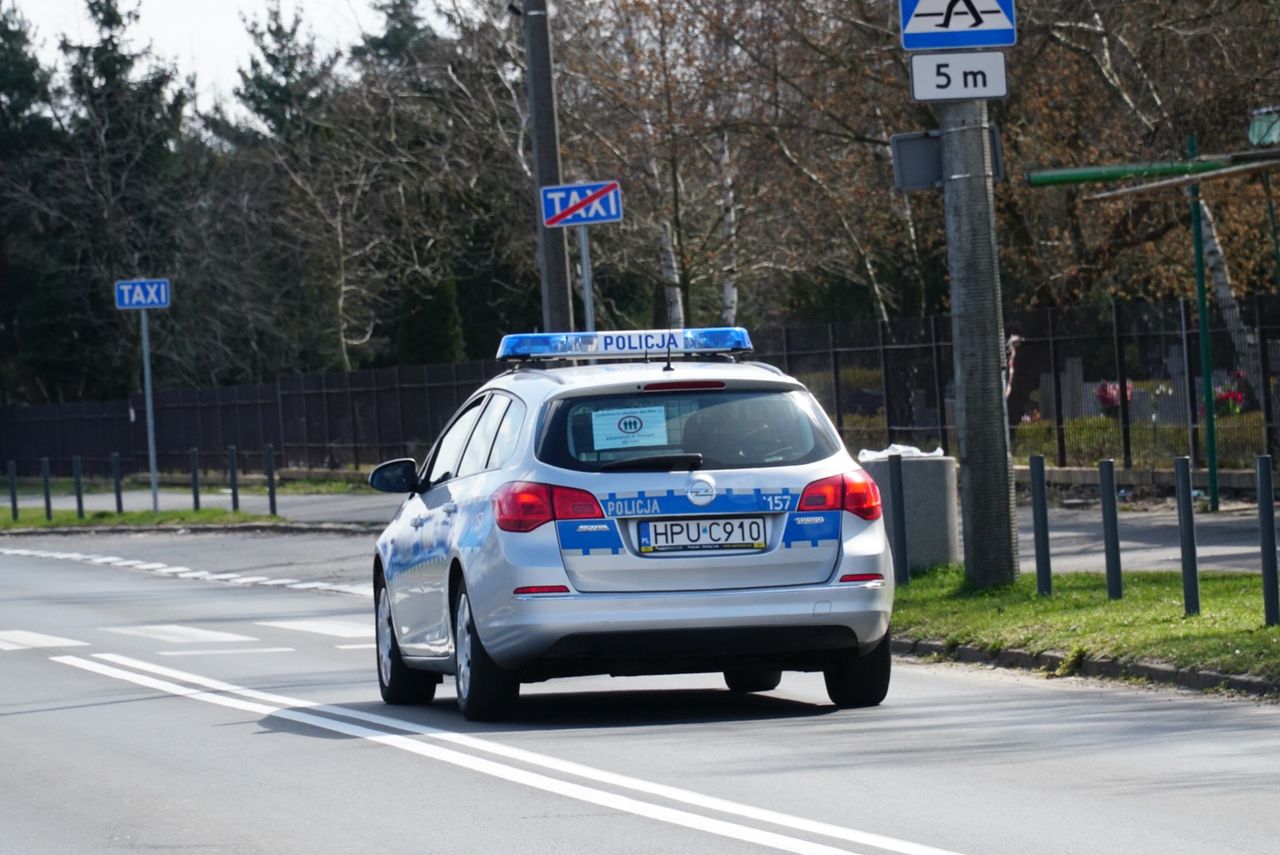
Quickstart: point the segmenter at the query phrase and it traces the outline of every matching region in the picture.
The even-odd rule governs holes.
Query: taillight
[[[839,583],[870,583],[883,582],[884,578],[883,574],[877,573],[859,573],[855,574],[846,574],[840,577]]]
[[[523,532],[531,531],[553,519],[550,489],[547,485],[529,482],[511,482],[501,486],[494,496],[496,522],[499,528],[506,531]]]
[[[845,474],[832,476],[813,482],[806,487],[799,502],[797,511],[845,510],[867,520],[880,519],[882,511],[879,491],[874,481],[863,470],[856,470]]]
[[[864,470],[855,470],[844,475],[844,509],[865,520],[875,520],[881,518],[882,512],[880,492],[873,479]]]
[[[581,519],[602,518],[604,514],[595,496],[586,491],[531,482],[511,482],[501,486],[494,495],[495,516],[498,527],[504,531],[529,532],[554,519]]]
[[[556,519],[583,519],[600,518],[604,516],[601,506],[595,496],[589,492],[573,488],[551,486],[554,515]]]

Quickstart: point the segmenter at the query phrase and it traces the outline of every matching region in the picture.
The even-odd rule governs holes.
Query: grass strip
[[[281,522],[279,518],[256,514],[238,513],[223,509],[153,511],[129,511],[119,514],[109,511],[86,511],[84,519],[78,518],[74,510],[54,510],[51,520],[46,520],[42,509],[21,508],[18,520],[13,520],[7,509],[0,518],[0,530],[24,528],[55,528],[79,526],[129,526],[144,527],[162,525],[222,525],[234,523],[266,523]]]
[[[1169,572],[1131,572],[1124,577],[1124,598],[1114,601],[1107,600],[1105,577],[1100,573],[1072,573],[1055,576],[1052,597],[1036,596],[1034,574],[1022,574],[1013,585],[981,590],[966,583],[962,568],[946,565],[922,573],[897,589],[893,621],[895,638],[917,640],[940,640],[949,647],[972,646],[992,652],[1014,648],[1037,654],[1047,651],[1063,651],[1070,661],[1106,657],[1128,662],[1143,660],[1230,674],[1253,675],[1280,682],[1280,627],[1264,627],[1261,581],[1259,575],[1208,571],[1200,573],[1201,615],[1185,618],[1180,574]]]

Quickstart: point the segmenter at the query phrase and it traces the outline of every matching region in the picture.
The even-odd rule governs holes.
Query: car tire
[[[462,585],[457,598],[454,623],[455,645],[455,682],[458,707],[466,719],[473,721],[484,721],[500,719],[510,714],[518,700],[520,686],[518,676],[495,663],[484,648],[477,632],[466,587]]]
[[[413,670],[404,664],[396,638],[395,630],[390,611],[390,598],[383,574],[380,569],[376,575],[374,584],[376,657],[380,694],[385,703],[394,705],[427,704],[433,700],[440,678],[436,675]]]
[[[725,683],[729,690],[736,693],[753,693],[770,691],[777,688],[781,679],[781,671],[756,668],[745,668],[725,671],[724,676]]]
[[[831,701],[839,708],[859,708],[879,705],[887,695],[891,672],[891,648],[890,635],[887,631],[877,646],[867,653],[859,655],[857,648],[833,652],[833,661],[824,669],[825,684]]]

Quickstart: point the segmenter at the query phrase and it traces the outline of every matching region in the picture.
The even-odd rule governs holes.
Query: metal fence
[[[1011,443],[1016,459],[1042,453],[1051,464],[1091,466],[1109,456],[1125,467],[1167,468],[1169,459],[1184,454],[1203,465],[1204,420],[1194,307],[1182,301],[1163,304],[1108,304],[1047,311],[1005,313],[1013,366],[1007,389]],[[157,450],[161,469],[184,472],[193,446],[209,470],[225,465],[224,447],[235,445],[245,471],[261,469],[263,447],[272,444],[282,465],[320,469],[359,468],[393,456],[422,456],[460,402],[505,366],[492,360],[449,364],[392,367],[347,373],[286,374],[269,384],[156,391]],[[777,366],[806,383],[834,420],[850,449],[879,448],[893,442],[951,451],[955,440],[950,318],[936,317],[767,329],[753,332],[757,359]],[[1270,296],[1246,301],[1237,312],[1210,311],[1219,461],[1224,468],[1251,468],[1254,454],[1275,450],[1274,376],[1280,356],[1280,301]],[[145,470],[146,450],[143,399],[138,395],[127,400],[0,408],[0,459],[15,459],[20,475],[36,475],[41,458],[49,457],[54,474],[68,474],[73,454],[83,457],[86,474],[106,474],[112,451],[121,452],[126,470]]]

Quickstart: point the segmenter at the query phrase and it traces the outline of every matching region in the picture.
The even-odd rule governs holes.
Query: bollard
[[[902,463],[901,455],[893,454],[888,457],[890,480],[892,523],[892,549],[894,565],[895,584],[907,584],[909,580],[909,565],[908,561]]]
[[[77,518],[84,519],[83,493],[82,484],[82,463],[80,455],[73,455],[72,460],[72,468]]]
[[[1275,626],[1280,624],[1280,590],[1278,586],[1272,460],[1270,455],[1258,455],[1255,460],[1257,496],[1265,626]]]
[[[122,490],[121,459],[119,452],[113,452],[111,455],[111,471],[113,483],[116,513],[119,514],[123,513]]]
[[[1052,596],[1052,584],[1047,513],[1047,502],[1045,478],[1045,461],[1043,455],[1033,455],[1030,459],[1030,481],[1036,564],[1036,578],[1037,592],[1039,596]]]
[[[1118,518],[1114,466],[1114,460],[1108,459],[1099,462],[1099,473],[1100,495],[1102,508],[1106,582],[1108,598],[1112,600],[1121,599],[1123,594],[1118,533]]]
[[[264,450],[264,469],[267,485],[269,508],[269,514],[274,517],[277,513],[276,487],[274,473],[274,461],[273,446],[267,443]]]
[[[193,506],[194,511],[200,511],[200,457],[198,448],[192,447],[189,452],[191,485]]]
[[[227,460],[229,483],[231,494],[231,508],[233,512],[239,512],[238,475],[238,461],[237,450],[235,446],[229,446],[227,449]]]
[[[45,516],[45,520],[52,520],[52,512],[50,486],[50,474],[49,459],[45,457],[40,459],[40,468],[43,487],[43,492]]]
[[[10,459],[7,464],[7,470],[12,520],[19,520],[19,513],[17,489],[16,462]]]
[[[1198,615],[1200,611],[1194,520],[1190,466],[1190,458],[1183,456],[1174,460],[1182,566],[1182,581],[1186,616]]]

